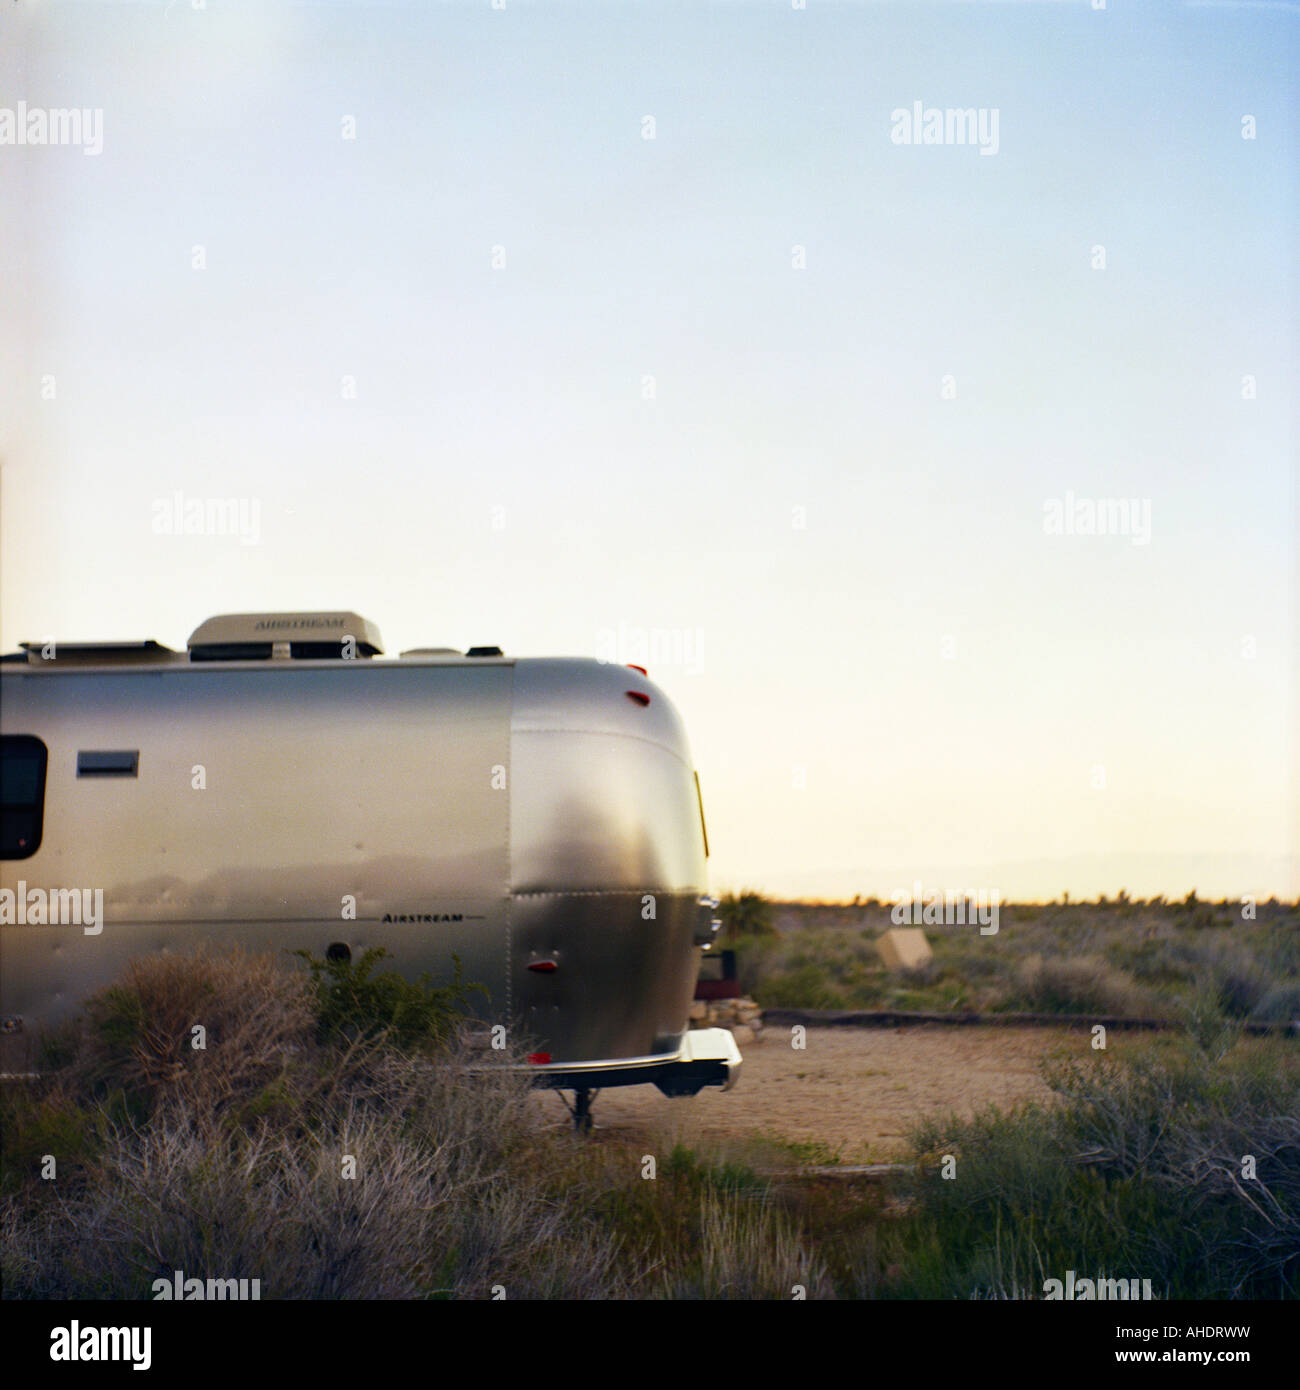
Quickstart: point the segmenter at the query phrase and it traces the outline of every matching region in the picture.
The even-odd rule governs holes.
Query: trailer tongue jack
[[[570,1105],[563,1092],[558,1092],[573,1120],[575,1133],[589,1133],[593,1126],[593,1121],[591,1109],[594,1099],[599,1093],[598,1089],[584,1088],[575,1090],[574,1095],[574,1103]]]

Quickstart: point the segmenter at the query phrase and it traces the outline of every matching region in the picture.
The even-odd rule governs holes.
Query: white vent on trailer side
[[[221,615],[204,621],[187,640],[191,661],[208,661],[295,658],[300,659],[334,659],[383,655],[382,639],[376,625],[356,613],[345,611],[300,613],[272,613]]]

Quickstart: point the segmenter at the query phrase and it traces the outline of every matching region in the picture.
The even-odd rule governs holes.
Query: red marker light
[[[650,697],[646,694],[642,692],[629,690],[625,692],[630,699],[644,707],[648,706],[650,702]]]
[[[632,663],[627,663],[628,668],[635,670],[648,677],[648,673],[645,667]]]
[[[548,1052],[539,1052],[537,1053],[528,1054],[527,1060],[530,1064],[539,1065],[545,1065],[551,1063],[551,1054]]]
[[[532,971],[544,973],[550,973],[557,970],[558,966],[555,961],[547,960],[541,960],[529,963],[527,968]]]

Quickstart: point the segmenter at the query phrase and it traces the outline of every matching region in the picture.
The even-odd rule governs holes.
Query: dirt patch
[[[692,1098],[668,1099],[650,1085],[601,1091],[595,1102],[594,1115],[601,1134],[662,1145],[677,1141],[730,1150],[770,1138],[825,1145],[846,1162],[872,1162],[897,1157],[903,1150],[906,1127],[926,1113],[954,1111],[965,1116],[990,1104],[1007,1107],[1025,1099],[1047,1100],[1050,1095],[1038,1069],[1043,1058],[1092,1055],[1090,1033],[1063,1029],[930,1026],[903,1029],[808,1028],[806,1050],[791,1048],[789,1029],[768,1029],[762,1041],[745,1046],[742,1077],[730,1093],[709,1089]],[[539,1093],[538,1102],[551,1115],[562,1117],[561,1101],[552,1094]],[[1124,1042],[1111,1034],[1112,1050]]]

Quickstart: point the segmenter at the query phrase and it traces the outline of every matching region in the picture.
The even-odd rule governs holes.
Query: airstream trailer
[[[537,1084],[574,1090],[581,1120],[593,1088],[651,1082],[670,1095],[734,1083],[741,1059],[729,1031],[687,1026],[700,957],[717,930],[707,886],[704,814],[682,721],[665,695],[638,669],[587,659],[510,658],[494,647],[417,649],[386,660],[376,627],[352,612],[228,615],[203,622],[181,652],[154,643],[28,643],[0,660],[3,838],[0,865],[0,1017],[10,1052],[5,1069],[32,1065],[35,1037],[140,955],[197,944],[352,955],[383,946],[401,974],[451,979],[453,953],[488,993],[483,1017],[530,1039]]]

